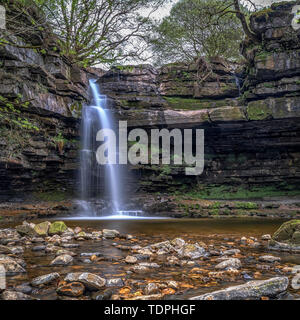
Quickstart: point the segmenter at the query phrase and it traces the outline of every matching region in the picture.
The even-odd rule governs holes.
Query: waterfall
[[[85,106],[82,111],[81,138],[81,144],[80,161],[81,165],[80,188],[81,200],[78,202],[80,207],[80,213],[82,217],[93,219],[92,216],[97,219],[99,211],[96,205],[97,201],[101,200],[101,194],[104,194],[112,205],[104,213],[109,215],[106,219],[124,219],[143,218],[143,211],[139,210],[125,211],[126,207],[123,196],[124,191],[121,192],[121,186],[125,186],[125,178],[126,174],[121,170],[122,165],[115,165],[108,163],[104,165],[99,165],[96,160],[96,151],[99,145],[96,139],[97,132],[102,129],[111,129],[117,134],[114,118],[110,109],[107,108],[107,97],[101,94],[98,86],[95,80],[90,80],[90,87],[92,95],[92,102],[90,106]],[[103,215],[103,209],[101,215]]]
[[[101,95],[99,89],[98,85],[96,84],[95,80],[90,80],[90,86],[92,91],[94,103],[97,105],[90,107],[96,111],[97,119],[101,129],[105,128],[106,129],[114,129],[113,121],[113,117],[109,114],[109,110],[107,108],[107,98],[105,95]],[[120,193],[119,189],[120,181],[118,181],[119,176],[117,172],[118,170],[117,165],[113,165],[108,163],[106,166],[106,170],[108,171],[108,178],[109,176],[108,182],[110,197],[113,204],[113,208],[117,213],[120,209],[119,205],[120,199]]]
[[[81,209],[85,215],[86,214],[95,212],[90,203],[91,198],[95,197],[97,198],[100,188],[104,186],[105,193],[108,195],[109,199],[112,203],[112,214],[120,211],[121,201],[119,174],[117,165],[107,164],[103,167],[106,179],[104,180],[101,174],[101,166],[97,164],[95,155],[96,149],[96,133],[101,129],[114,129],[114,120],[110,111],[107,107],[107,98],[105,95],[101,95],[99,88],[95,80],[90,80],[90,86],[92,94],[92,105],[84,107],[82,111],[81,148],[80,156],[81,168],[80,187],[81,199],[80,203]]]
[[[235,82],[239,92],[239,97],[241,94],[241,86],[240,79],[237,75],[237,74],[234,73],[233,75],[235,79]]]

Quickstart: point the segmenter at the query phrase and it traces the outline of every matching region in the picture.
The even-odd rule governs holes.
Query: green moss
[[[199,110],[203,109],[216,108],[230,105],[231,101],[227,100],[228,99],[218,100],[210,100],[190,98],[168,97],[164,97],[164,99],[168,102],[169,108],[176,110]]]
[[[209,206],[209,208],[216,209],[220,209],[221,205],[221,203],[220,202],[217,202],[213,203],[213,204]]]
[[[236,201],[235,206],[237,209],[241,209],[252,210],[260,208],[258,207],[260,206],[256,203],[250,202],[237,202]]]
[[[52,191],[50,192],[38,192],[33,194],[34,199],[38,200],[39,201],[54,202],[58,202],[70,199],[71,197],[72,196],[68,193],[60,191]]]
[[[81,116],[82,108],[83,107],[82,102],[75,102],[69,106],[69,109],[73,117],[77,118]]]
[[[293,234],[300,231],[300,220],[292,220],[287,222],[286,222],[280,226],[280,227],[274,234],[272,238],[276,241],[286,241],[288,242],[293,241]]]
[[[283,1],[275,3],[274,2],[271,6],[271,9],[276,10],[276,8],[286,4],[290,4],[292,2],[290,1]]]
[[[161,170],[160,176],[167,176],[171,174],[172,170],[172,168],[170,166],[166,165],[164,165]]]
[[[300,191],[299,186],[293,185],[271,186],[260,186],[249,188],[241,187],[234,187],[227,185],[218,186],[212,185],[208,185],[206,186],[196,187],[192,190],[187,191],[182,193],[181,197],[193,200],[202,199],[213,200],[217,199],[222,200],[247,199],[261,199],[267,197],[292,196],[296,196],[300,195]],[[252,208],[254,209],[254,204],[241,205],[247,209]]]
[[[265,61],[263,62],[267,61],[268,57],[272,55],[272,52],[261,51],[261,52],[256,55],[255,59],[258,60]]]
[[[215,216],[219,215],[220,211],[220,210],[216,208],[216,209],[211,210],[210,209],[209,214]]]
[[[263,18],[268,19],[270,13],[273,12],[272,8],[265,8],[263,9],[258,11],[252,14],[253,17],[258,18],[265,17]]]
[[[274,88],[274,84],[272,83],[265,83],[262,85],[266,88]]]
[[[63,221],[57,221],[53,223],[52,223],[49,229],[49,235],[61,234],[62,233],[67,230],[67,227]]]
[[[123,66],[121,65],[117,65],[113,67],[114,69],[124,72],[131,72],[129,73],[133,72],[136,67],[137,67],[137,68],[142,66],[127,65]]]
[[[254,101],[248,104],[247,110],[248,118],[251,120],[264,120],[272,116],[272,113],[269,105],[264,101]]]

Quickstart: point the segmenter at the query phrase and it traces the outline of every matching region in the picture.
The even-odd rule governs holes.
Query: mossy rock
[[[274,234],[272,239],[279,242],[292,243],[300,243],[300,220],[292,220],[287,222],[280,226],[280,227]]]
[[[249,120],[264,120],[269,118],[272,117],[272,111],[270,107],[265,100],[261,101],[254,101],[248,104],[247,111],[248,116]]]
[[[48,234],[49,229],[51,225],[51,223],[47,221],[36,225],[34,228],[35,232],[40,236],[47,236]]]
[[[292,238],[292,242],[296,244],[300,244],[300,231],[296,231],[296,233],[295,231]]]
[[[18,225],[20,226],[16,226],[16,228],[15,228],[20,235],[23,236],[27,236],[32,237],[37,236],[37,233],[36,232],[31,226],[27,225]]]
[[[66,231],[67,229],[67,227],[64,222],[60,221],[55,221],[57,222],[52,223],[49,229],[49,234],[51,235],[60,234]]]

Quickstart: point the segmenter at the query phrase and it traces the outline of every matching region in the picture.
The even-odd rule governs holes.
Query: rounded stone
[[[53,223],[52,223],[49,229],[49,234],[52,235],[61,234],[67,230],[68,229],[64,222],[62,221],[57,221]]]
[[[60,295],[68,296],[73,297],[78,297],[84,294],[85,288],[83,284],[79,282],[71,282],[73,283],[69,283],[62,286],[57,289],[57,293]]]

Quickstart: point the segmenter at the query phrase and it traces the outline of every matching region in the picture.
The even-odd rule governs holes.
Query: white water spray
[[[114,130],[114,120],[110,111],[107,107],[107,97],[101,94],[98,86],[95,80],[90,80],[90,86],[93,97],[93,104],[83,108],[82,117],[82,146],[80,158],[81,164],[81,177],[80,181],[81,199],[78,203],[81,208],[81,213],[86,217],[97,216],[96,211],[91,200],[94,198],[99,198],[100,189],[104,189],[105,192],[112,204],[111,216],[107,218],[114,219],[133,219],[143,216],[143,211],[126,211],[122,210],[123,204],[123,198],[121,192],[121,173],[120,166],[108,163],[104,166],[99,165],[96,160],[96,156],[95,152],[97,148],[96,143],[96,134],[101,129],[109,129]],[[106,180],[101,175],[101,167],[104,168]]]

